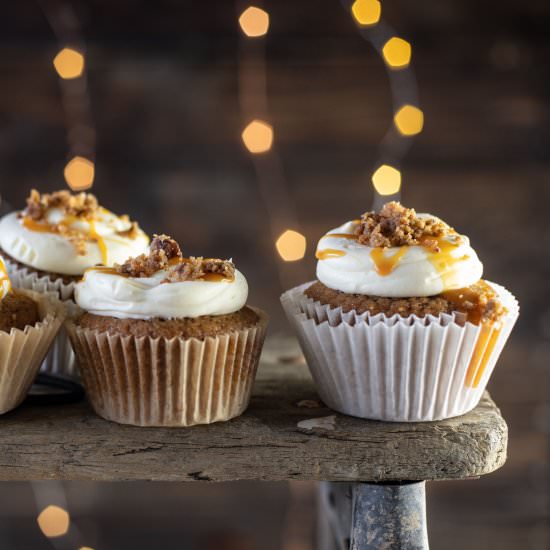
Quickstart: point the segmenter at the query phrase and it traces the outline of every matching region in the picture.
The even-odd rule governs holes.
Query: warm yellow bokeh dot
[[[301,260],[305,255],[307,244],[305,236],[298,232],[290,229],[283,232],[276,241],[276,247],[279,254],[284,261],[294,261]]]
[[[256,119],[249,123],[243,131],[241,136],[244,144],[249,151],[254,154],[263,153],[269,151],[272,146],[274,133],[271,125],[266,122]]]
[[[411,47],[410,43],[403,39],[397,37],[393,37],[387,41],[383,47],[382,51],[384,59],[388,66],[393,69],[400,69],[405,68],[409,65],[411,58]]]
[[[257,7],[251,6],[242,13],[239,19],[239,23],[242,30],[248,37],[257,37],[265,35],[268,31],[269,27],[269,14],[265,11]]]
[[[363,26],[371,26],[376,24],[379,22],[381,15],[381,3],[377,0],[356,0],[352,6],[352,13],[357,23]]]
[[[63,48],[56,56],[53,61],[54,67],[61,78],[66,79],[72,79],[80,77],[84,69],[84,56],[79,52],[70,48]]]
[[[394,123],[400,133],[405,136],[410,136],[418,134],[422,131],[424,122],[424,116],[422,111],[418,108],[411,105],[405,105],[400,108],[394,116]]]
[[[399,170],[389,165],[383,164],[375,171],[372,177],[372,182],[378,194],[383,195],[392,195],[399,192],[401,185],[401,174]]]
[[[69,531],[70,519],[68,512],[62,508],[54,505],[49,505],[38,516],[37,521],[40,529],[45,536],[51,538],[63,536]]]
[[[84,547],[80,547],[79,550],[94,550],[93,548],[86,546],[82,546]]]
[[[67,163],[64,170],[64,176],[67,183],[72,190],[79,191],[87,189],[91,187],[94,181],[95,169],[93,162],[83,157],[76,156]]]

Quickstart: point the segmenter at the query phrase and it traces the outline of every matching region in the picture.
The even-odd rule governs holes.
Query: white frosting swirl
[[[330,235],[345,234],[353,234],[357,222],[349,222],[328,232],[319,242],[317,250],[323,258],[323,251],[331,250],[336,252],[325,252],[325,259],[320,259],[317,264],[317,278],[327,287],[344,292],[393,298],[434,296],[448,290],[466,287],[477,282],[482,276],[483,266],[469,242],[468,237],[451,234],[443,238],[441,242],[444,246],[440,252],[434,252],[423,246],[390,247],[385,249],[375,249],[386,258],[391,258],[398,253],[393,269],[386,274],[380,274],[373,253],[374,248],[361,244],[354,239]],[[425,217],[429,214],[418,214]]]
[[[9,213],[0,220],[0,247],[10,256],[22,263],[38,270],[67,275],[81,275],[88,268],[105,262],[107,266],[116,263],[122,263],[132,256],[136,256],[148,250],[148,236],[140,229],[135,239],[118,233],[131,229],[131,223],[126,217],[119,217],[105,209],[100,210],[93,222],[76,218],[66,223],[68,228],[80,230],[87,235],[95,235],[99,239],[86,241],[85,255],[79,255],[74,246],[65,236],[51,232],[36,231],[25,226],[19,212]],[[64,219],[64,213],[59,209],[53,208],[47,211],[44,223],[56,224]],[[104,250],[100,245],[100,240]]]
[[[166,271],[162,270],[147,278],[133,278],[104,272],[100,269],[91,269],[85,273],[84,279],[75,286],[75,300],[81,308],[93,314],[114,317],[121,319],[146,319],[157,318],[168,319],[228,314],[238,311],[245,305],[248,295],[248,286],[244,275],[236,269],[233,281],[215,281],[193,280],[178,282],[162,283],[166,276]]]

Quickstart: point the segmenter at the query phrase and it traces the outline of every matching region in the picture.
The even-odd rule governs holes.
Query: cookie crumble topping
[[[363,214],[355,231],[359,243],[372,247],[393,247],[417,245],[421,245],[437,250],[437,238],[453,232],[452,228],[439,219],[418,217],[415,210],[403,207],[399,202],[392,201],[385,204],[379,212],[370,211]]]
[[[233,280],[236,266],[230,261],[199,257],[184,258],[177,242],[167,235],[155,235],[150,245],[149,254],[145,254],[129,259],[123,264],[116,264],[114,268],[120,275],[139,278],[150,277],[160,270],[167,270],[166,276],[162,283],[179,282],[206,279],[210,276],[216,275],[223,279]]]

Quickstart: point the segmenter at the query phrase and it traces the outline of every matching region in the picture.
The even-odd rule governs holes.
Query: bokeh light
[[[418,134],[422,131],[424,123],[424,116],[422,111],[418,108],[411,105],[404,105],[394,114],[394,123],[400,133],[405,136],[410,136]]]
[[[399,192],[401,185],[401,174],[399,170],[387,164],[383,164],[375,171],[372,177],[372,182],[378,194],[383,195],[392,195]]]
[[[377,0],[356,0],[353,4],[351,9],[354,17],[357,23],[362,26],[371,26],[376,24],[379,22],[381,15],[381,3]]]
[[[79,52],[71,48],[64,48],[56,55],[53,61],[54,67],[61,78],[66,79],[72,79],[80,77],[82,75],[84,68],[84,56]]]
[[[259,37],[264,35],[268,32],[269,26],[269,14],[265,11],[257,7],[251,6],[242,13],[239,19],[239,23],[242,30],[248,37]]]
[[[70,519],[68,512],[59,506],[53,505],[49,505],[38,516],[37,521],[40,529],[46,537],[53,538],[63,536],[69,531]]]
[[[76,156],[67,163],[64,170],[64,176],[67,183],[73,191],[80,191],[90,188],[93,184],[95,172],[95,167],[93,162],[83,157]]]
[[[266,122],[256,119],[249,123],[243,131],[241,136],[244,144],[249,151],[255,154],[264,153],[270,150],[272,146],[274,133],[271,125]]]
[[[411,58],[411,44],[404,39],[396,37],[391,37],[384,45],[382,49],[382,53],[385,61],[390,68],[395,69],[401,69],[405,68],[409,65]]]
[[[301,260],[305,255],[307,244],[305,236],[296,231],[288,229],[281,234],[275,243],[277,251],[283,260],[288,262],[293,261]]]

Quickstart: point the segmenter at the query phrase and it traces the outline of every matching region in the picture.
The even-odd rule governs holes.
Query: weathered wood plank
[[[308,479],[336,481],[416,480],[457,479],[479,476],[497,469],[506,459],[507,425],[487,393],[474,411],[462,417],[441,422],[417,424],[387,423],[361,420],[334,413],[319,402],[305,365],[297,361],[277,361],[267,352],[261,367],[250,408],[242,417],[225,423],[181,429],[136,428],[107,422],[94,415],[87,403],[64,406],[24,406],[0,418],[0,480],[66,479],[71,480],[122,480],[223,481],[245,479],[263,480]]]

